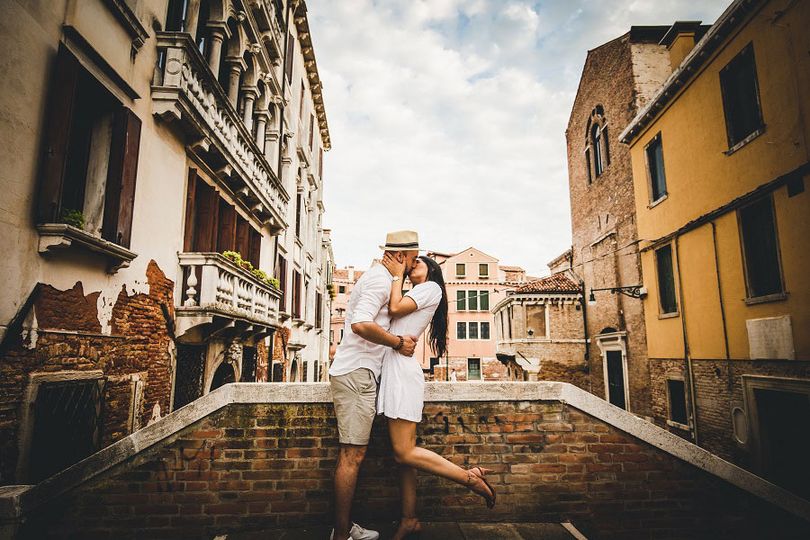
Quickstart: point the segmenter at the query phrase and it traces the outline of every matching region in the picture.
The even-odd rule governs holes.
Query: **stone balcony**
[[[176,336],[182,336],[192,328],[202,325],[210,325],[213,332],[227,330],[248,335],[260,336],[279,325],[279,309],[280,291],[218,253],[178,253],[179,263],[182,269],[183,287],[180,305],[176,307]]]
[[[227,187],[261,221],[277,231],[286,227],[285,215],[289,197],[263,152],[259,148],[200,53],[186,33],[157,32],[159,58],[151,94],[154,114],[167,122],[178,125],[185,134],[189,148],[207,163],[221,184]]]
[[[570,524],[590,538],[810,538],[810,503],[578,388],[564,383],[466,383],[426,383],[426,407],[417,433],[420,444],[465,467],[480,465],[494,470],[490,476],[498,495],[496,507],[488,511],[480,498],[447,481],[419,472],[418,513],[434,533],[445,530],[441,538],[517,538],[514,524]],[[36,486],[10,486],[0,489],[0,518],[7,538],[222,538],[315,538],[296,534],[303,529],[326,532],[331,519],[332,475],[338,448],[336,429],[328,383],[240,383],[226,385],[106,448]],[[400,516],[397,476],[384,420],[378,417],[357,488],[353,517],[362,523],[389,523]],[[480,522],[495,524],[487,536],[452,535],[446,530],[487,530]]]

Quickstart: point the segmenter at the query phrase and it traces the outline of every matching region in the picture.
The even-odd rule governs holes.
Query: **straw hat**
[[[386,244],[378,247],[385,251],[400,251],[419,250],[418,232],[405,230],[403,231],[399,231],[391,232],[386,235]]]

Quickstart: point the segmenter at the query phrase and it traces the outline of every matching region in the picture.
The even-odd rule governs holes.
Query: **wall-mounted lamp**
[[[636,298],[643,298],[647,293],[646,288],[640,285],[635,285],[633,286],[628,286],[591,289],[588,301],[588,304],[592,306],[596,305],[595,291],[609,291],[613,294],[623,294],[629,297]]]

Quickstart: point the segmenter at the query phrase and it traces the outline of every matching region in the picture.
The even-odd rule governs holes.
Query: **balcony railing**
[[[177,323],[176,336],[182,335],[196,325],[219,322],[223,326],[251,325],[258,332],[278,326],[280,291],[218,253],[179,253],[178,258],[182,269],[183,283],[182,292],[179,296],[181,304],[177,306]]]
[[[180,123],[192,140],[191,145],[217,175],[217,179],[239,196],[256,217],[273,228],[282,229],[286,226],[285,215],[289,197],[265,156],[261,151],[188,34],[173,32],[157,32],[159,58],[152,90],[153,113],[165,120]]]

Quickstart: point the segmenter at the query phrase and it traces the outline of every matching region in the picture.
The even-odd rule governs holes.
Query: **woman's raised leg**
[[[488,503],[494,503],[495,494],[479,475],[466,470],[429,450],[416,446],[416,422],[399,419],[388,419],[389,432],[395,459],[400,465],[404,465],[448,479],[469,488],[469,489],[487,499]]]

